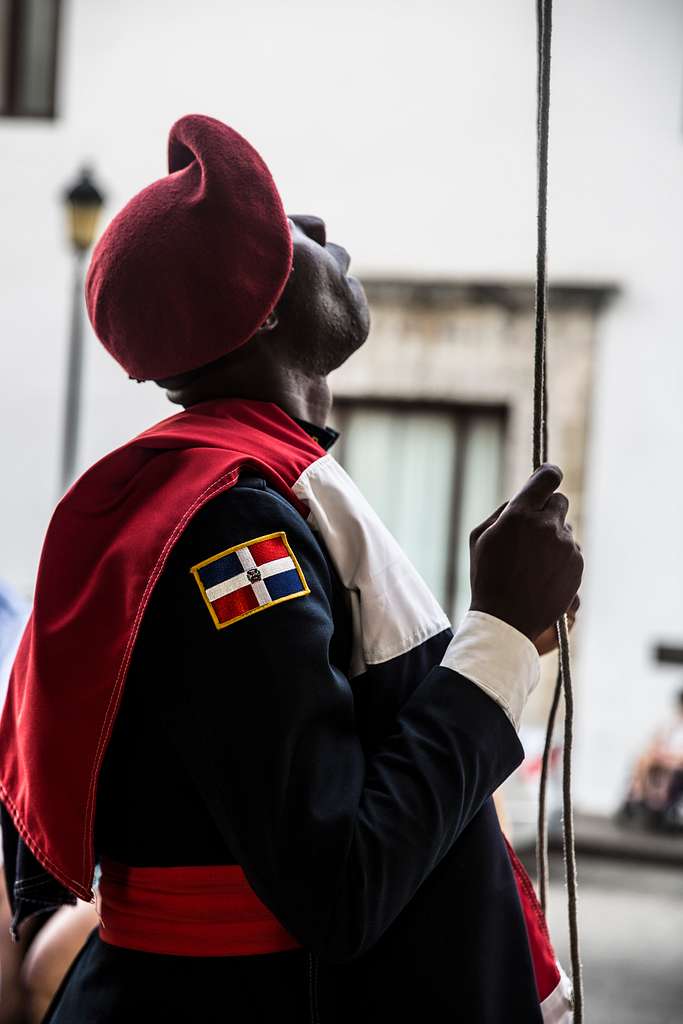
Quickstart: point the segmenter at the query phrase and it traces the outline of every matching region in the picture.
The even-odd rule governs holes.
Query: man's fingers
[[[561,470],[555,465],[547,463],[537,469],[512,499],[510,503],[510,508],[540,509],[544,507],[562,481],[563,475]]]
[[[543,512],[547,512],[549,516],[559,521],[560,525],[565,525],[565,521],[569,506],[569,502],[566,496],[561,493],[553,493],[543,507]]]
[[[487,529],[494,524],[507,506],[508,502],[504,502],[483,522],[473,529],[470,534],[470,544],[474,544],[483,533]]]
[[[569,629],[572,629],[575,623],[576,617],[581,603],[578,594],[576,594],[569,607],[566,613]]]

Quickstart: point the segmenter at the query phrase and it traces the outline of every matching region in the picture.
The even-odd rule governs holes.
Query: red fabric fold
[[[524,916],[540,1002],[544,1001],[559,984],[561,976],[543,912],[529,876],[506,838],[506,845],[513,869]]]

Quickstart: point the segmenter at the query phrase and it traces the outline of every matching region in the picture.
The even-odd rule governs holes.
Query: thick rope
[[[572,763],[573,741],[574,706],[567,618],[565,614],[559,621],[557,625],[560,655],[560,669],[565,700],[564,746],[563,755],[563,841],[568,910],[568,916],[572,978],[574,993],[574,1024],[583,1024],[584,1016],[584,1000],[578,924],[578,906],[576,858],[572,798]]]
[[[546,362],[547,308],[547,219],[550,65],[550,51],[552,4],[547,0],[537,0],[537,188],[538,192],[535,324],[533,427],[533,468],[537,469],[547,458],[547,409]]]
[[[538,184],[534,370],[533,435],[533,464],[534,470],[547,460],[547,388],[546,365],[547,315],[547,222],[548,166],[552,15],[552,0],[536,0],[537,32],[537,162]],[[547,862],[547,819],[546,814],[547,782],[553,733],[561,688],[565,697],[565,718],[563,768],[563,828],[565,875],[567,888],[571,967],[574,992],[574,1024],[583,1024],[583,989],[578,930],[577,882],[571,785],[571,774],[573,739],[573,696],[567,620],[564,615],[557,623],[560,667],[548,723],[543,755],[539,800],[539,821],[537,850],[540,897],[544,912],[547,904],[548,871]]]

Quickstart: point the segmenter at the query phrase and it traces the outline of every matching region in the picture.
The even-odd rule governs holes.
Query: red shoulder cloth
[[[18,832],[38,861],[76,896],[90,901],[94,863],[93,828],[98,775],[116,716],[132,652],[145,608],[171,549],[189,520],[209,499],[233,485],[242,466],[254,467],[303,514],[307,513],[290,489],[302,472],[325,452],[278,406],[255,401],[221,400],[201,404],[159,423],[98,462],[77,481],[57,506],[47,532],[39,565],[33,611],[17,653],[0,726],[0,797],[13,818]]]

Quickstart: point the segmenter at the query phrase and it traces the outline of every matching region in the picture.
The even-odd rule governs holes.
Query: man
[[[49,1022],[187,1020],[405,1021],[529,1022],[570,1020],[569,998],[526,876],[502,838],[490,796],[523,758],[516,730],[526,697],[539,678],[536,642],[573,603],[583,566],[568,526],[559,470],[545,465],[472,535],[472,605],[455,638],[444,614],[410,563],[332,456],[327,375],[365,341],[370,326],[365,298],[344,249],[327,242],[321,219],[286,216],[268,170],[247,141],[214,119],[189,115],[170,130],[169,175],[140,192],[116,217],[96,247],[86,286],[89,313],[98,336],[133,378],[157,380],[185,411],[152,428],[90,469],[58,506],[43,549],[33,619],[17,658],[2,734],[1,796],[17,827],[7,858],[15,901],[15,928],[34,908],[89,894],[94,864],[99,861],[101,927],[90,936],[47,1013]],[[62,731],[51,728],[57,698],[64,713]]]

